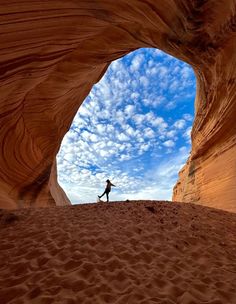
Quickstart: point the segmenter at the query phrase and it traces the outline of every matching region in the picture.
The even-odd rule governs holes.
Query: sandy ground
[[[124,304],[128,303],[197,304],[223,304],[236,303],[236,214],[229,213],[196,205],[148,201],[134,201],[122,203],[117,202],[34,209],[23,209],[11,212],[0,210],[0,304],[40,303],[87,304],[109,303]]]

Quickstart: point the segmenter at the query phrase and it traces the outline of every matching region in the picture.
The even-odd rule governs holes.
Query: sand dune
[[[20,304],[25,303],[41,304],[60,303],[66,304],[81,303],[88,304],[92,303],[141,304],[155,303],[170,304],[178,303],[185,304],[223,304],[236,303],[236,215],[218,210],[195,205],[148,201],[132,201],[124,203],[117,202],[34,209],[22,209],[10,213],[1,209],[0,216],[0,303]]]

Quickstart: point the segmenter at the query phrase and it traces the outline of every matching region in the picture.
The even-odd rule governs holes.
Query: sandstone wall
[[[236,70],[236,42],[234,33],[234,38],[229,39],[220,46],[213,63],[199,71],[196,72],[197,76],[198,87],[195,105],[196,115],[192,132],[192,151],[189,160],[179,174],[179,179],[173,191],[173,200],[188,202],[193,202],[230,211],[236,212],[236,84],[235,80]]]
[[[110,62],[140,47],[155,47],[191,64],[195,70],[198,82],[196,102],[196,116],[192,133],[193,149],[189,161],[174,191],[174,199],[185,201],[193,201],[236,211],[235,203],[236,191],[235,149],[236,129],[235,78],[236,58],[235,51],[235,0],[164,0],[125,0],[115,1],[99,0],[81,1],[77,0],[25,1],[2,0],[0,4],[1,11],[0,20],[1,43],[0,48],[0,164],[0,207],[9,208],[20,206],[46,206],[52,204],[68,204],[69,200],[57,183],[55,158],[63,137],[68,130],[75,114],[94,84],[99,80],[106,70]]]

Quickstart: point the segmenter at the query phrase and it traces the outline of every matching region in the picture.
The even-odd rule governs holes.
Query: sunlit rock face
[[[68,198],[57,183],[56,165],[55,160],[63,137],[68,130],[75,114],[92,87],[102,76],[111,62],[140,47],[151,47],[158,48],[192,65],[197,77],[196,115],[192,133],[192,153],[174,190],[174,199],[181,201],[190,201],[226,209],[236,211],[236,92],[235,77],[236,71],[235,0],[214,1],[164,0],[76,1],[53,0],[49,1],[9,1],[1,1],[0,32],[1,36],[0,57],[1,76],[0,97],[0,115],[1,119],[0,140],[0,207],[7,208],[69,204]]]

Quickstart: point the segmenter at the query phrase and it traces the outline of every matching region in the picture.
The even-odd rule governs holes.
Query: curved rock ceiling
[[[195,104],[196,115],[192,133],[192,153],[187,163],[181,172],[179,180],[174,189],[173,199],[181,201],[198,203],[228,210],[236,211],[236,89],[235,81],[236,69],[236,21],[235,16],[236,0],[122,0],[118,1],[96,0],[78,0],[24,1],[2,0],[1,4],[0,27],[1,40],[0,53],[1,80],[0,93],[0,116],[1,120],[0,143],[0,207],[5,208],[70,204],[69,200],[58,184],[55,158],[64,135],[68,130],[75,114],[92,87],[102,76],[111,62],[140,47],[151,47],[158,48],[192,65],[197,77],[197,94]]]

